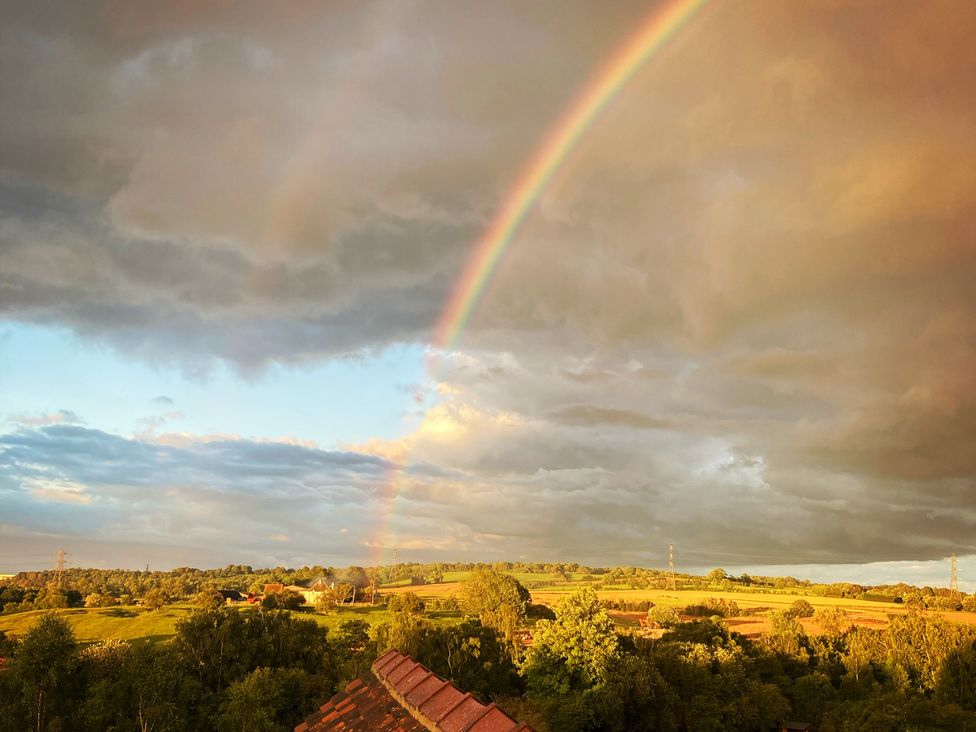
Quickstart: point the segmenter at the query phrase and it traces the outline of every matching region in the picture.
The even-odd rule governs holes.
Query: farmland
[[[750,590],[741,586],[734,591],[718,589],[658,589],[604,588],[581,573],[568,573],[563,576],[539,572],[509,572],[530,589],[533,603],[555,608],[561,600],[585,586],[596,586],[599,600],[620,604],[645,602],[673,608],[680,613],[686,607],[712,599],[731,600],[739,606],[740,612],[724,621],[729,629],[749,637],[756,637],[770,630],[771,613],[786,610],[801,596],[816,610],[834,608],[843,610],[853,625],[876,629],[887,628],[889,615],[901,615],[907,611],[905,604],[852,598],[826,597],[804,592],[802,588]],[[155,612],[138,606],[120,606],[104,608],[73,608],[57,610],[71,625],[79,642],[86,643],[112,638],[135,640],[161,641],[174,636],[178,622],[194,611],[194,605],[184,603],[168,605]],[[383,595],[413,592],[428,602],[427,617],[436,624],[452,624],[462,620],[459,612],[437,607],[444,601],[458,594],[469,571],[445,571],[443,582],[413,586],[407,578],[379,586]],[[319,625],[333,629],[344,620],[359,619],[375,624],[389,621],[389,615],[382,601],[373,606],[366,604],[346,605],[329,614],[316,613],[307,605],[301,612],[302,616],[314,619]],[[43,611],[30,611],[0,616],[0,631],[14,636],[23,634]],[[610,614],[620,631],[637,629],[646,612],[611,610]],[[976,625],[976,612],[943,612],[932,610],[929,614],[942,616],[953,622]],[[813,618],[799,618],[799,622],[808,633],[815,634],[824,631]]]

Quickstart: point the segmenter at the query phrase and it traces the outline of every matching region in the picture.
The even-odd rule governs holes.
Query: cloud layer
[[[634,79],[572,154],[515,239],[455,353],[440,355],[430,386],[439,396],[417,433],[336,452],[244,441],[161,443],[155,433],[129,440],[76,425],[70,411],[17,418],[21,428],[2,437],[4,481],[16,530],[50,532],[63,519],[104,534],[197,546],[213,545],[214,516],[225,515],[220,534],[286,535],[353,560],[373,544],[397,541],[425,556],[484,555],[659,563],[669,541],[699,564],[820,563],[926,559],[976,552],[976,289],[976,184],[975,9],[967,4],[876,1],[802,5],[767,2],[710,6]],[[642,17],[643,4],[487,3],[452,7],[398,2],[343,9],[248,7],[238,13],[107,3],[101,13],[7,7],[0,35],[4,112],[0,117],[0,315],[9,321],[70,328],[85,342],[108,344],[121,355],[197,374],[223,361],[252,376],[273,362],[293,365],[426,341],[469,251],[532,150],[590,74]],[[405,461],[389,531],[375,526],[369,511],[385,511],[386,458]],[[262,556],[283,556],[270,538]]]

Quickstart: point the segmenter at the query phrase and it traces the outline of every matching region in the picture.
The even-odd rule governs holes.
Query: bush
[[[815,623],[819,624],[825,634],[829,636],[839,636],[849,628],[851,624],[847,617],[846,612],[840,608],[824,608],[816,611],[812,617]]]
[[[647,618],[654,626],[667,629],[675,627],[680,623],[680,618],[677,612],[674,608],[665,606],[655,606],[650,609],[647,614]]]
[[[262,608],[270,610],[276,609],[297,610],[304,604],[304,597],[295,591],[286,589],[278,593],[268,593],[262,600]]]
[[[927,608],[941,610],[959,610],[961,606],[959,601],[955,598],[946,596],[940,596],[936,597],[930,597],[926,599]]]
[[[687,606],[684,610],[684,614],[694,617],[709,617],[716,616],[725,618],[730,617],[734,617],[740,613],[740,608],[734,601],[730,600],[714,598],[710,598],[703,602]]]
[[[110,596],[97,593],[91,593],[86,596],[84,601],[85,607],[94,608],[108,607],[114,604],[114,599]]]
[[[806,599],[797,599],[786,612],[789,617],[796,618],[803,618],[812,617],[815,613],[814,607]]]
[[[426,608],[425,604],[419,596],[412,592],[408,592],[400,594],[393,595],[388,599],[387,608],[390,613],[404,613],[410,615],[419,615],[423,614]]]
[[[216,590],[203,590],[195,595],[193,600],[193,604],[206,610],[210,610],[218,608],[225,604],[224,597]]]
[[[527,617],[531,618],[549,620],[556,620],[556,613],[549,607],[543,604],[529,604],[527,607]]]

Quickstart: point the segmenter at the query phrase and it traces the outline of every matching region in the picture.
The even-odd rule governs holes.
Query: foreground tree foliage
[[[620,654],[619,644],[612,619],[606,612],[593,589],[587,588],[561,602],[554,621],[540,620],[535,626],[533,643],[528,652],[523,669],[530,690],[541,695],[556,695],[575,690],[586,690],[604,682]]]
[[[335,691],[340,660],[336,658],[325,631],[313,621],[297,619],[285,611],[219,609],[201,610],[179,624],[176,635],[171,641],[154,645],[144,642],[107,641],[80,651],[67,622],[58,616],[44,615],[15,648],[10,669],[0,674],[0,729],[21,732],[25,730],[134,730],[159,732],[167,730],[288,730]]]
[[[820,731],[976,730],[976,629],[916,610],[893,618],[885,631],[850,626],[845,617],[826,618],[823,635],[809,636],[789,611],[773,616],[771,632],[754,641],[733,633],[715,616],[673,623],[659,640],[618,634],[593,590],[584,590],[562,602],[552,620],[538,620],[525,659],[515,659],[507,633],[483,622],[478,612],[454,626],[433,625],[420,598],[405,594],[388,607],[390,621],[372,626],[362,620],[344,620],[330,633],[315,623],[279,609],[202,607],[179,624],[175,638],[156,644],[111,640],[81,649],[64,617],[46,614],[19,640],[0,637],[0,652],[8,661],[0,676],[0,732],[75,730],[82,732],[289,730],[348,681],[367,672],[375,657],[394,646],[484,701],[496,701],[512,715],[529,722],[539,732],[753,730],[767,732],[789,718],[814,723]],[[519,598],[518,589],[491,576],[474,596]]]

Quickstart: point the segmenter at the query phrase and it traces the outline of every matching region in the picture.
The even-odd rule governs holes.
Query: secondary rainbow
[[[540,145],[505,198],[503,204],[473,251],[436,325],[431,342],[435,350],[442,352],[453,347],[482,296],[492,275],[523,220],[583,135],[631,77],[659,50],[706,4],[709,0],[667,0],[654,8],[633,34],[591,79]],[[402,455],[399,460],[391,461],[386,482],[386,515],[374,546],[381,553],[392,535],[393,505],[399,494],[398,485],[407,463],[407,455]]]
[[[641,24],[637,30],[592,78],[544,140],[518,178],[495,217],[472,253],[435,328],[432,343],[440,351],[453,347],[484,292],[487,284],[520,225],[550,181],[586,131],[636,71],[706,4],[709,0],[671,0],[656,7]]]

